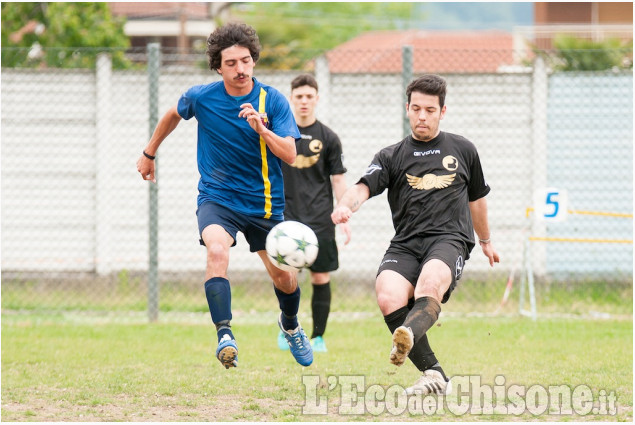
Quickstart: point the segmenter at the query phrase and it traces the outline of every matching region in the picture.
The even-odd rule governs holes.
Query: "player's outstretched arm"
[[[148,158],[145,154],[151,156],[155,156],[158,149],[163,140],[177,127],[181,119],[176,106],[169,109],[166,113],[159,121],[150,140],[143,151],[146,153],[141,155],[137,162],[137,169],[144,180],[149,180],[156,183],[155,174],[155,163],[153,159]]]
[[[347,189],[346,182],[344,174],[335,174],[331,176],[331,182],[334,194],[337,202],[339,203]],[[340,223],[339,228],[344,234],[346,238],[344,243],[346,245],[350,242],[352,233],[349,223]]]
[[[334,224],[347,223],[353,213],[357,211],[365,201],[369,199],[370,195],[369,189],[364,183],[359,183],[350,187],[344,194],[331,215],[332,220]]]
[[[263,123],[259,113],[256,111],[250,103],[241,104],[241,110],[238,117],[245,118],[248,122],[250,127],[260,135],[268,146],[272,153],[288,164],[292,164],[296,158],[296,151],[295,140],[292,136],[282,137],[269,130]]]
[[[485,197],[469,203],[474,229],[479,239],[479,243],[483,252],[489,259],[490,266],[500,262],[499,254],[498,254],[491,241],[491,236],[488,223],[487,210],[487,202]]]

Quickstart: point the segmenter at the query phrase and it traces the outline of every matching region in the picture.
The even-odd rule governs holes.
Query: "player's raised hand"
[[[339,224],[339,229],[343,232],[346,237],[344,244],[346,245],[350,242],[352,233],[351,231],[350,224],[347,222],[343,222]]]
[[[351,209],[345,206],[336,206],[331,215],[332,220],[334,224],[347,223],[352,215]]]
[[[247,120],[251,128],[258,133],[261,134],[266,128],[263,122],[263,119],[260,114],[253,107],[250,103],[245,103],[240,106],[241,110],[238,116]]]
[[[156,183],[155,172],[155,162],[142,154],[140,158],[138,159],[137,164],[137,170],[141,175],[144,180],[149,180]]]

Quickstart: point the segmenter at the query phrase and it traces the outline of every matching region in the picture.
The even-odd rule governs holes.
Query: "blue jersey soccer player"
[[[190,88],[161,119],[137,163],[137,168],[143,179],[156,182],[154,175],[154,156],[161,143],[177,126],[181,119],[197,118],[198,124],[197,160],[200,176],[197,214],[201,243],[207,247],[207,261],[205,290],[212,319],[216,327],[218,339],[216,356],[226,368],[237,367],[238,349],[231,327],[231,291],[227,275],[230,248],[236,244],[236,233],[241,230],[250,246],[250,252],[258,252],[272,280],[281,311],[278,322],[297,362],[306,367],[313,362],[313,354],[309,342],[297,319],[300,300],[300,289],[297,283],[297,273],[284,271],[274,266],[266,256],[265,241],[269,230],[284,218],[284,197],[281,161],[292,163],[296,157],[295,141],[300,135],[287,100],[279,91],[253,78],[253,71],[260,54],[260,44],[255,29],[243,24],[229,24],[215,30],[207,40],[207,53],[210,69],[221,75],[222,81]]]

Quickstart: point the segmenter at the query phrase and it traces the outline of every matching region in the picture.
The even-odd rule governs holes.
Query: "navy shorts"
[[[313,265],[309,267],[310,272],[323,273],[337,270],[339,266],[338,259],[338,250],[336,240],[331,238],[327,239],[323,239],[318,237],[319,251],[316,259]]]
[[[447,302],[456,286],[457,282],[461,277],[465,261],[469,258],[469,252],[463,242],[443,236],[435,236],[431,237],[417,237],[403,243],[392,243],[387,250],[378,270],[377,275],[384,270],[391,270],[400,274],[415,287],[423,266],[428,261],[432,259],[438,259],[444,262],[450,268],[452,275],[452,281],[450,286],[443,296],[442,303]]]
[[[270,230],[282,221],[250,216],[236,212],[232,210],[214,202],[208,201],[199,206],[196,213],[198,219],[199,233],[202,237],[202,232],[208,226],[214,224],[219,225],[233,237],[234,241],[232,246],[236,246],[236,236],[238,231],[242,232],[250,247],[250,252],[255,252],[265,250],[266,238]],[[201,237],[200,244],[205,245]]]

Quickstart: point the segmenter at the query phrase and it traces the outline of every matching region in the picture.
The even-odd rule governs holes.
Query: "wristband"
[[[145,149],[143,152],[143,155],[147,158],[151,160],[155,160],[156,157],[148,154],[148,153],[145,152]]]
[[[490,238],[486,239],[479,239],[479,243],[484,244],[489,244],[491,240]]]

